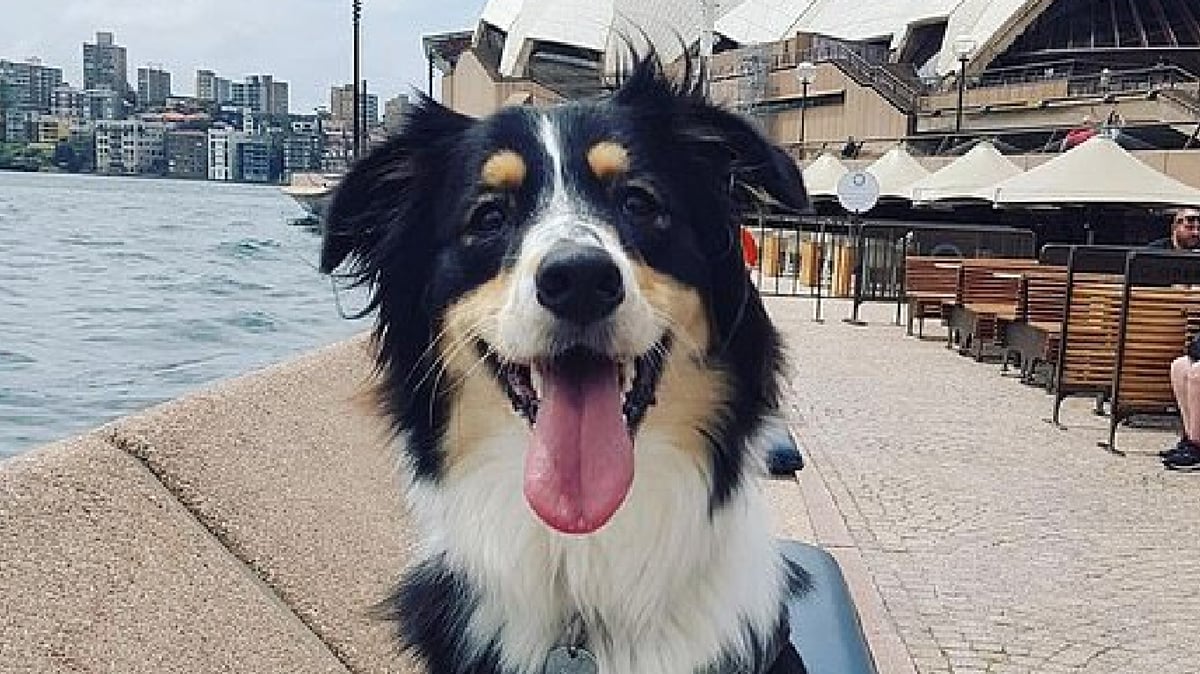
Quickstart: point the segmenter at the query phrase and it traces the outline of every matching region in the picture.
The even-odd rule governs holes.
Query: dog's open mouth
[[[494,355],[486,356],[513,406],[531,425],[532,436],[525,462],[524,490],[528,503],[546,524],[563,533],[583,534],[594,532],[608,522],[626,497],[633,480],[633,439],[649,408],[655,403],[655,395],[670,342],[666,337],[646,354],[625,362],[582,348],[570,349],[554,357],[523,364],[503,362]],[[494,354],[482,343],[481,351]]]

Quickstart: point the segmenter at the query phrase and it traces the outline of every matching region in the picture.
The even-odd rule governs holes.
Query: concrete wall
[[[333,346],[289,363],[221,384],[208,391],[121,420],[85,435],[0,463],[0,672],[229,672],[280,673],[415,672],[394,653],[389,626],[371,616],[409,559],[416,539],[404,514],[387,433],[364,406],[361,393],[372,375],[363,339]]]
[[[461,55],[449,81],[449,87],[443,86],[443,102],[454,110],[473,117],[483,117],[518,99],[520,104],[549,105],[562,100],[558,95],[536,82],[522,79],[495,79],[473,51],[468,50]]]

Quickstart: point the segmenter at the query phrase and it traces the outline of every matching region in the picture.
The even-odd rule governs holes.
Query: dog
[[[785,563],[773,539],[755,476],[762,470],[754,436],[776,409],[782,360],[780,340],[742,262],[737,216],[756,198],[766,196],[797,210],[809,205],[796,165],[742,118],[706,101],[699,71],[687,63],[675,77],[653,52],[636,58],[616,89],[603,97],[546,108],[508,107],[478,121],[421,98],[399,133],[360,160],[339,184],[326,217],[320,268],[370,287],[381,406],[403,444],[410,507],[424,533],[424,549],[385,606],[403,645],[435,674],[557,674],[562,671],[613,674],[794,674],[805,669],[788,636],[786,602],[810,582],[804,570]]]

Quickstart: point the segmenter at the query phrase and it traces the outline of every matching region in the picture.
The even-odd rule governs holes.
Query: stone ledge
[[[298,672],[332,674],[348,672],[335,656],[234,557],[223,548],[140,463],[94,434],[41,449],[5,463],[0,478],[0,590],[6,608],[0,612],[0,667],[5,672],[55,672],[100,671],[132,673],[195,672]]]

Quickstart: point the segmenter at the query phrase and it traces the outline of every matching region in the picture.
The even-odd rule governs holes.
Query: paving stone
[[[1200,498],[1200,476],[1164,471],[1154,453],[1175,440],[1169,431],[1121,428],[1117,440],[1126,455],[1120,457],[1095,446],[1107,436],[1107,419],[1091,414],[1091,399],[1071,398],[1063,404],[1064,431],[1047,424],[1053,401],[1045,392],[1000,375],[998,366],[961,357],[935,341],[911,339],[891,325],[891,306],[865,305],[866,327],[853,327],[833,318],[849,312],[846,302],[829,302],[827,323],[813,324],[809,300],[768,299],[768,306],[784,335],[793,358],[790,418],[810,455],[920,672],[939,671],[923,649],[931,640],[938,649],[975,654],[994,669],[1000,665],[1040,672],[1118,671],[1132,661],[1135,671],[1150,671],[1147,655],[1164,655],[1153,670],[1159,674],[1200,661],[1200,641],[1177,638],[1200,631],[1200,583],[1179,583],[1178,578],[1200,578],[1200,520],[1194,513]],[[1120,652],[1139,654],[1129,661],[1118,656]]]

